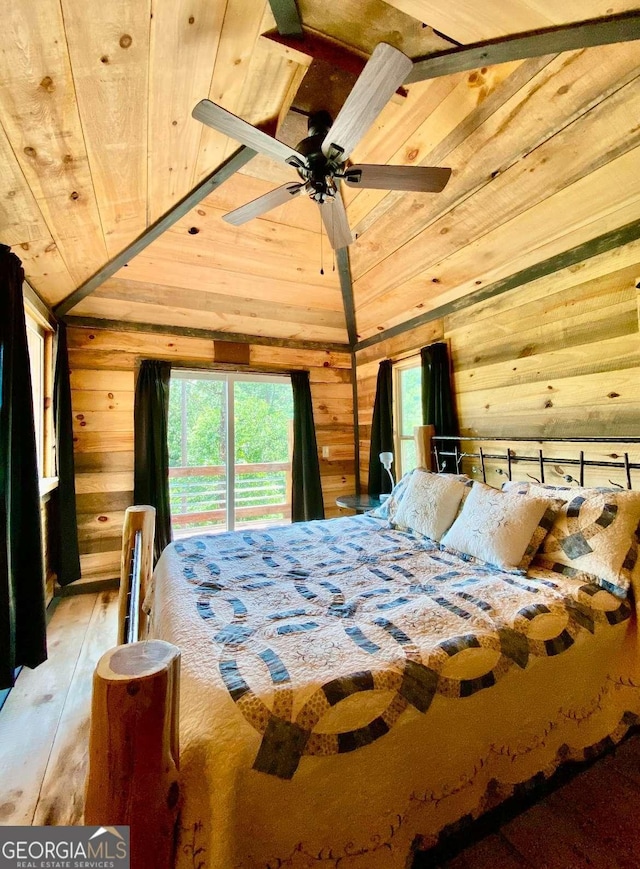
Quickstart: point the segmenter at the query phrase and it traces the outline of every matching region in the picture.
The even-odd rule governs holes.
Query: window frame
[[[415,436],[413,431],[408,435],[402,433],[402,392],[401,387],[403,371],[421,367],[420,353],[414,353],[393,363],[393,434],[395,461],[395,480],[399,480],[405,471],[402,464],[402,441],[413,441]],[[422,423],[421,418],[417,425]]]
[[[226,410],[226,436],[227,444],[234,444],[234,449],[226,449],[225,471],[226,489],[226,504],[225,531],[232,531],[236,530],[235,511],[235,391],[235,382],[287,383],[291,386],[291,378],[287,373],[259,372],[246,372],[238,370],[222,370],[218,369],[177,367],[172,366],[171,379],[180,380],[216,380],[222,382],[224,387]],[[183,439],[185,429],[184,408],[182,414]]]
[[[39,387],[42,392],[36,409],[36,389],[33,379],[34,366],[31,356],[31,347],[28,342],[29,359],[31,368],[32,394],[38,463],[39,489],[42,497],[56,488],[58,482],[55,451],[55,439],[53,409],[53,384],[54,378],[53,357],[54,330],[48,319],[24,296],[25,329],[37,335],[41,342]]]

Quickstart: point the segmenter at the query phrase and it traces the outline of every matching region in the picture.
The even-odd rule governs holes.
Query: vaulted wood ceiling
[[[295,146],[301,119],[290,106],[336,109],[356,78],[309,54],[305,45],[289,49],[264,35],[276,27],[267,0],[0,0],[4,33],[0,61],[0,242],[11,245],[23,262],[27,278],[48,303],[56,304],[89,278],[236,150],[238,145],[190,118],[194,103],[206,96],[253,123],[269,125]],[[408,85],[405,95],[396,95],[353,155],[354,161],[452,166],[454,175],[443,194],[400,194],[381,191],[344,191],[349,220],[359,237],[350,250],[358,333],[364,339],[640,218],[640,42],[630,42],[503,64]],[[293,170],[258,156],[70,311],[71,315],[331,342],[348,342],[340,283],[315,204],[300,198],[239,229],[222,222],[222,214],[296,176]],[[415,58],[464,43],[640,8],[639,0],[489,0],[482,4],[436,0],[298,0],[304,26],[346,45],[356,58],[365,59],[380,40],[390,42]]]

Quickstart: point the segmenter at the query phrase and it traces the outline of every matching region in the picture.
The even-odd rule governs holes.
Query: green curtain
[[[145,359],[141,364],[136,386],[134,409],[134,504],[155,506],[156,512],[155,547],[155,562],[172,539],[168,471],[169,466],[167,433],[168,423],[170,377],[171,363]]]
[[[315,428],[308,371],[291,372],[294,417],[293,424],[292,491],[292,522],[324,519],[324,508]]]
[[[379,458],[380,452],[393,452],[393,429],[392,364],[390,360],[385,360],[380,363],[377,380],[376,393],[373,413],[369,463],[368,494],[374,498],[391,491],[391,481]]]
[[[66,326],[60,322],[57,331],[57,341],[54,384],[54,408],[58,485],[54,495],[55,507],[51,532],[52,566],[56,573],[59,585],[65,586],[80,578],[81,573],[77,526],[71,395]]]
[[[421,349],[422,381],[422,401],[423,425],[434,424],[436,435],[455,436],[459,434],[459,429],[451,380],[451,372],[447,343],[439,342]],[[455,472],[455,461],[444,459],[444,470]],[[453,450],[457,442],[450,442],[442,449]]]
[[[47,659],[43,553],[42,547],[40,502],[31,381],[22,291],[24,276],[20,261],[7,246],[0,245],[0,689],[13,685],[15,669],[23,664],[33,668]]]

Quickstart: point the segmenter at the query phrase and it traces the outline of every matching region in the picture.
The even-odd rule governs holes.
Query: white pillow
[[[527,550],[543,518],[545,526],[549,524],[548,510],[556,511],[559,504],[550,503],[550,498],[529,496],[524,498],[519,492],[499,491],[481,483],[474,483],[459,515],[441,542],[443,546],[465,555],[471,556],[506,570],[526,569],[523,559],[527,555],[528,561],[533,554]]]
[[[408,528],[426,536],[433,540],[438,541],[451,525],[454,520],[466,488],[465,483],[454,477],[434,474],[417,469],[410,478],[406,491],[398,507],[394,521],[397,526]]]
[[[400,502],[404,496],[410,477],[414,472],[414,468],[404,474],[400,480],[395,484],[390,494],[384,499],[379,507],[369,512],[369,515],[379,518],[389,520],[389,522],[393,522]]]

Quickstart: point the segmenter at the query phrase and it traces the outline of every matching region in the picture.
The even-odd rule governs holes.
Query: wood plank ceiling
[[[11,245],[23,262],[27,278],[46,301],[55,305],[102,267],[239,147],[191,118],[192,106],[205,95],[254,124],[264,124],[294,146],[304,134],[295,107],[338,109],[356,77],[312,56],[306,42],[293,49],[264,36],[276,26],[267,0],[37,0],[0,0],[5,37],[0,53],[0,242]],[[405,95],[396,95],[352,156],[354,161],[452,166],[454,175],[442,195],[346,190],[349,221],[359,237],[350,250],[358,336],[368,337],[640,218],[640,42],[630,42],[503,64],[408,85]],[[70,315],[295,339],[347,343],[347,333],[340,282],[314,203],[297,199],[240,228],[222,222],[222,214],[296,176],[289,168],[258,156],[70,311]],[[380,40],[392,43],[414,58],[466,43],[640,8],[639,0],[488,0],[483,4],[437,0],[298,0],[304,27],[337,41],[362,63]]]

